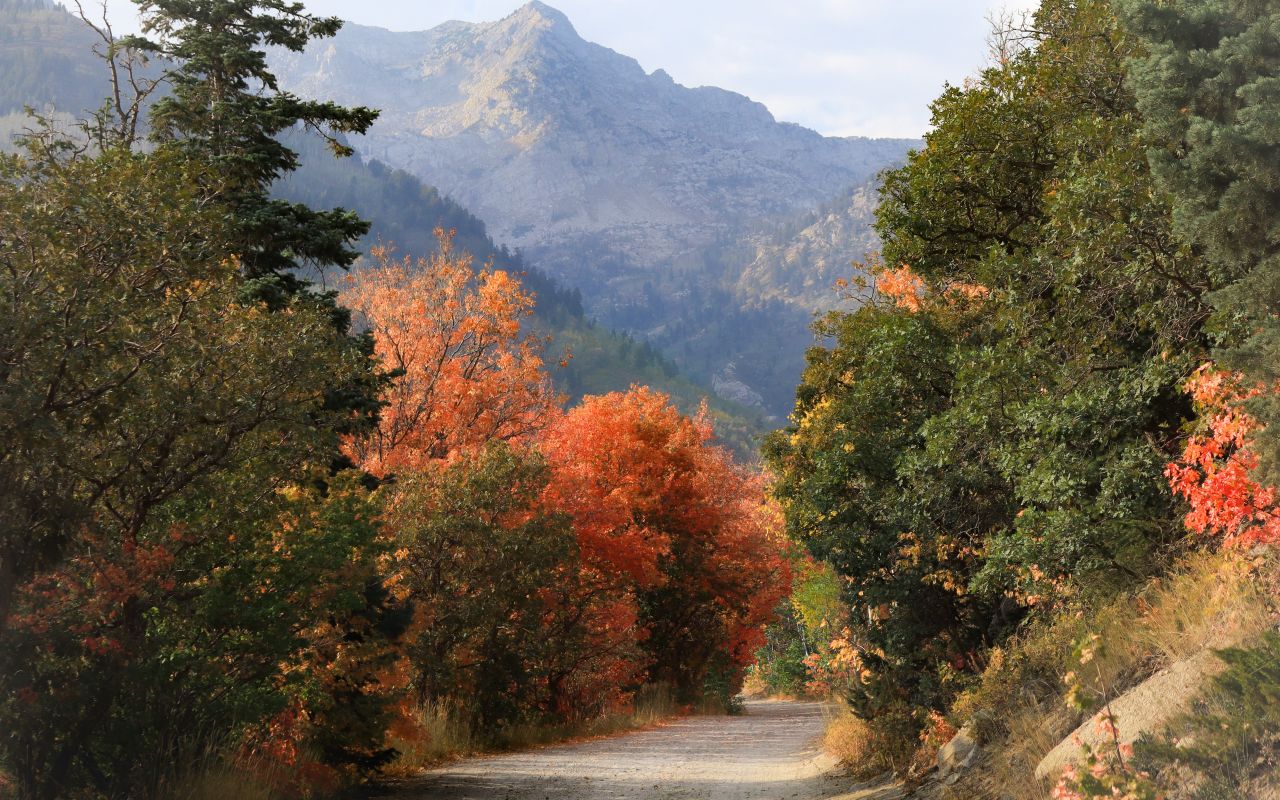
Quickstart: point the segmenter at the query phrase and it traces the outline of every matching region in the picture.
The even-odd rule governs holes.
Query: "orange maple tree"
[[[1179,460],[1166,466],[1166,475],[1174,492],[1188,501],[1191,506],[1183,522],[1194,533],[1221,537],[1225,544],[1232,546],[1249,546],[1256,543],[1280,541],[1280,518],[1275,487],[1262,485],[1250,476],[1259,461],[1250,448],[1250,437],[1259,424],[1244,408],[1244,402],[1262,392],[1263,388],[1243,386],[1241,377],[1205,363],[1185,384],[1202,418],[1202,428],[1189,438]]]
[[[912,314],[926,309],[947,308],[953,309],[965,307],[990,296],[990,290],[982,285],[957,281],[948,281],[939,286],[932,286],[908,264],[902,264],[896,268],[890,268],[874,257],[863,266],[874,278],[874,291],[896,308]]]
[[[766,504],[763,479],[736,467],[725,452],[714,445],[712,427],[705,409],[692,419],[681,414],[662,393],[636,386],[628,392],[589,398],[549,426],[542,443],[554,475],[547,492],[548,503],[572,516],[585,567],[616,587],[614,614],[643,597],[640,634],[655,677],[678,683],[698,680],[713,662],[734,672],[737,680],[762,640],[762,629],[791,582],[774,513]]]
[[[559,401],[542,366],[542,339],[522,331],[521,322],[532,313],[534,298],[522,289],[516,277],[502,270],[473,270],[471,256],[453,251],[452,234],[437,230],[439,250],[428,258],[395,258],[387,247],[373,249],[374,265],[351,276],[341,298],[373,337],[376,357],[395,378],[384,395],[379,427],[372,434],[347,441],[348,455],[364,469],[376,475],[423,467],[462,448],[475,447],[492,440],[510,440],[530,436],[544,425]]]
[[[546,711],[563,720],[588,717],[621,707],[646,679],[666,680],[698,690],[713,667],[736,682],[762,640],[764,626],[790,585],[777,512],[766,503],[763,478],[737,467],[715,443],[708,413],[685,417],[661,393],[645,388],[584,399],[578,407],[564,413],[543,369],[542,341],[521,331],[534,302],[514,277],[498,270],[473,271],[470,258],[453,252],[451,236],[441,234],[439,251],[426,260],[394,259],[385,248],[374,251],[375,265],[352,277],[342,298],[373,337],[375,355],[391,377],[377,431],[346,443],[349,457],[374,475],[432,473],[491,442],[517,440],[537,448],[549,472],[537,506],[526,512],[570,520],[576,551],[539,590],[541,643],[525,667],[530,679],[541,682]],[[400,506],[392,496],[384,522],[390,535],[405,527]],[[410,556],[417,545],[400,542]]]

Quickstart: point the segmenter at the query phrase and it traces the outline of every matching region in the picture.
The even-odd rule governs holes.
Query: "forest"
[[[283,1],[207,3],[145,2],[143,35],[103,41],[111,94],[96,113],[71,130],[37,119],[18,153],[0,158],[0,282],[6,307],[0,327],[0,699],[0,794],[26,798],[314,797],[331,795],[431,761],[464,732],[472,748],[585,731],[650,707],[728,709],[778,602],[789,590],[787,551],[761,479],[714,442],[710,410],[683,415],[666,394],[641,386],[567,402],[550,379],[557,358],[531,319],[536,298],[517,273],[478,263],[458,243],[483,240],[483,229],[415,231],[412,255],[382,243],[361,254],[371,224],[345,208],[317,209],[271,192],[299,163],[296,130],[313,131],[338,158],[352,155],[344,139],[368,129],[377,111],[302,100],[276,89],[261,49],[268,43],[296,49],[342,24]],[[159,84],[149,64],[172,64]]]
[[[655,347],[594,329],[575,296],[488,239],[481,222],[405,174],[353,156],[349,142],[373,125],[378,110],[301,99],[278,89],[262,48],[301,49],[342,25],[288,0],[139,0],[144,32],[108,41],[102,65],[109,97],[78,125],[36,119],[17,152],[0,157],[0,798],[352,798],[451,756],[621,730],[679,714],[737,712],[744,692],[830,702],[824,746],[858,779],[887,776],[918,798],[1252,800],[1280,792],[1280,167],[1280,12],[1270,0],[1044,0],[1033,14],[999,19],[984,69],[938,96],[923,147],[880,177],[876,254],[841,279],[842,307],[818,319],[789,421],[744,460],[750,426],[728,412],[647,386],[600,392],[601,368],[670,381],[676,372]],[[609,343],[593,369],[575,368],[574,339]]]
[[[831,732],[852,764],[917,776],[934,767],[937,749],[958,739],[990,754],[979,774],[954,775],[944,797],[1261,798],[1274,791],[1280,721],[1277,620],[1276,367],[1280,210],[1275,171],[1280,161],[1280,17],[1274,3],[1238,0],[1045,0],[1033,16],[1007,20],[993,35],[990,65],[969,82],[948,88],[932,105],[934,128],[904,167],[884,174],[877,220],[882,252],[846,290],[863,304],[818,323],[833,345],[810,351],[791,426],[770,436],[764,451],[791,538],[804,544],[814,561],[799,572],[788,624],[772,630],[761,677],[776,686],[834,692],[848,699],[849,717]],[[1183,709],[1169,696],[1169,718],[1140,731],[1119,710],[1126,690],[1203,657],[1211,674]],[[1044,756],[1061,739],[1076,758],[1054,780]]]

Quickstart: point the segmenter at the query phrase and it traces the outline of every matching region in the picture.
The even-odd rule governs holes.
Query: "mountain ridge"
[[[439,187],[486,221],[495,240],[518,250],[561,282],[581,290],[587,310],[608,325],[656,342],[706,380],[735,364],[738,377],[753,371],[744,359],[773,351],[757,342],[734,343],[760,336],[760,317],[747,309],[764,297],[786,304],[787,347],[778,360],[800,362],[811,314],[830,306],[813,285],[786,276],[808,266],[793,259],[777,268],[753,263],[766,251],[749,247],[765,229],[830,206],[905,156],[916,140],[827,137],[796,124],[779,122],[764,105],[726,88],[682,86],[661,68],[647,73],[637,60],[581,38],[566,14],[535,1],[494,22],[446,22],[426,31],[400,32],[348,23],[336,37],[297,53],[272,51],[271,62],[284,87],[301,95],[380,107],[383,115],[367,136],[352,142],[359,151]],[[818,281],[866,254],[862,251],[841,253],[840,246],[866,241],[870,215],[859,211],[851,224],[857,227],[814,261]],[[789,395],[799,367],[763,380],[777,384],[747,386],[763,396]],[[671,331],[705,332],[704,317],[728,347],[670,340]],[[788,404],[777,401],[771,412],[780,417]]]
[[[449,22],[426,31],[406,33],[348,23],[337,37],[298,54],[275,51],[271,60],[284,85],[304,96],[329,95],[341,102],[362,102],[382,109],[383,117],[357,146],[369,155],[418,175],[441,187],[487,221],[499,240],[564,263],[563,245],[585,234],[608,232],[608,245],[634,263],[662,260],[707,243],[711,234],[740,222],[809,210],[868,178],[904,151],[913,141],[825,137],[799,125],[778,122],[765,106],[737,93],[713,87],[686,88],[659,70],[647,74],[636,60],[580,38],[566,16],[544,3],[530,3],[499,21],[483,23]],[[562,263],[563,277],[580,277]]]

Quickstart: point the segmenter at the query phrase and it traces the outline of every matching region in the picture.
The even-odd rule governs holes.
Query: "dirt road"
[[[885,800],[899,796],[890,790],[851,787],[849,781],[833,775],[834,761],[820,752],[816,741],[824,726],[823,707],[816,703],[776,701],[748,701],[745,714],[733,717],[702,717],[678,719],[657,728],[611,738],[464,761],[426,774],[397,796],[397,800],[815,800],[839,797]]]

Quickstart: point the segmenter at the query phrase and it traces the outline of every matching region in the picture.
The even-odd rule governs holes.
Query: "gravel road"
[[[816,747],[825,722],[822,704],[781,701],[751,701],[741,716],[681,718],[649,730],[586,742],[548,747],[519,753],[467,760],[427,773],[395,796],[399,800],[817,800],[836,797],[884,800],[899,796],[891,790],[875,787],[849,787],[849,781],[831,774],[836,764]]]

